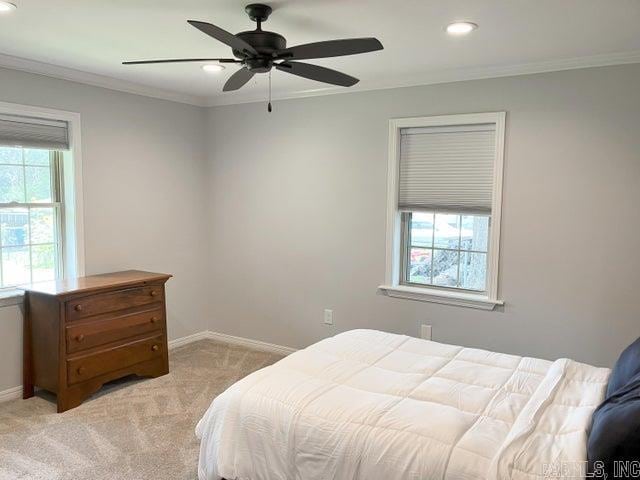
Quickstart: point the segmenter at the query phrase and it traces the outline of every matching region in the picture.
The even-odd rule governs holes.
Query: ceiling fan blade
[[[240,63],[240,60],[233,59],[205,58],[191,58],[189,59],[166,59],[152,60],[134,61],[130,61],[122,62],[123,65],[155,64],[172,63],[204,62],[232,63]]]
[[[357,38],[353,39],[347,39],[326,41],[306,44],[296,46],[282,50],[276,53],[276,58],[287,60],[296,60],[322,58],[350,55],[382,50],[383,46],[380,41],[375,38]]]
[[[237,90],[249,82],[254,75],[254,73],[245,67],[243,67],[232,75],[227,81],[223,87],[223,91],[230,91]]]
[[[359,79],[337,71],[323,67],[306,63],[294,62],[284,62],[284,63],[274,65],[278,70],[309,79],[331,84],[348,87],[352,86],[359,82]]]
[[[258,53],[250,44],[233,34],[221,28],[209,23],[191,20],[188,20],[188,23],[211,37],[227,45],[233,49],[244,53],[251,56],[256,56]]]

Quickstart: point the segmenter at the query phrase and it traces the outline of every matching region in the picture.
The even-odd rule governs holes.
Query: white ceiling
[[[286,36],[289,45],[339,38],[375,36],[384,44],[384,51],[355,56],[309,61],[346,72],[362,80],[354,89],[369,89],[618,63],[640,62],[640,0],[275,0],[267,3],[274,8],[273,16],[262,27]],[[230,56],[230,49],[186,24],[187,19],[207,21],[233,32],[252,29],[254,25],[244,13],[244,5],[251,0],[13,0],[19,8],[11,14],[0,16],[0,64],[6,66],[192,103],[213,105],[260,100],[266,97],[267,75],[258,75],[239,92],[221,93],[222,84],[237,67],[232,65],[219,75],[206,74],[198,64],[123,66],[120,61],[154,58]],[[273,71],[274,99],[345,90]],[[469,36],[454,38],[444,32],[444,25],[457,20],[470,20],[481,27]]]

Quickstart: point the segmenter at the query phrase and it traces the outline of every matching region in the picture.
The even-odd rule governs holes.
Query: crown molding
[[[207,106],[204,98],[193,95],[152,87],[111,77],[78,70],[51,64],[8,55],[0,54],[0,68],[6,68],[70,81],[113,90],[197,106]]]
[[[391,79],[364,81],[348,89],[340,87],[324,87],[294,92],[274,94],[271,100],[285,100],[339,94],[447,83],[462,81],[505,77],[568,70],[626,64],[640,63],[640,49],[628,52],[596,55],[549,61],[514,65],[460,68],[444,70],[405,77],[400,80]],[[203,97],[148,86],[111,77],[8,55],[0,54],[0,68],[7,68],[85,84],[118,91],[202,107],[210,107],[248,103],[264,102],[263,92],[256,92],[249,90]]]
[[[401,80],[386,79],[379,81],[362,81],[355,86],[348,89],[340,87],[329,87],[282,94],[274,94],[271,100],[286,100],[337,94],[420,86],[474,80],[505,77],[588,68],[640,63],[640,50],[627,52],[596,55],[549,61],[502,66],[494,66],[463,68],[444,70],[406,77]],[[236,93],[218,95],[207,98],[205,105],[209,107],[248,103],[265,102],[263,93],[252,93],[240,91]]]

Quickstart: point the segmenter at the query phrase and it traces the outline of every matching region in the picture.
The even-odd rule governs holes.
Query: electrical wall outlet
[[[323,323],[326,325],[333,325],[333,310],[327,309],[325,309],[324,312],[324,319]]]
[[[423,324],[421,325],[420,334],[421,339],[430,340],[432,339],[432,326]]]

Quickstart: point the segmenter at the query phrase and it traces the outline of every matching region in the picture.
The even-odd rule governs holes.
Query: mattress
[[[592,412],[603,399],[610,370],[563,359],[554,362],[434,342],[372,330],[352,330],[321,341],[237,382],[215,399],[195,429],[201,442],[198,473],[200,480],[286,480],[495,479],[538,480],[551,473],[573,475],[586,460],[586,443]]]

